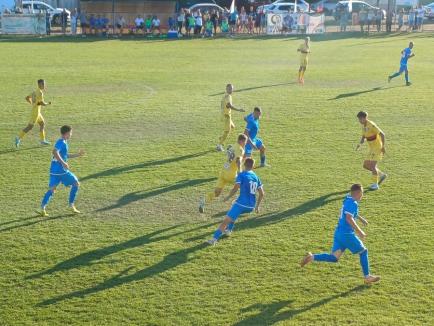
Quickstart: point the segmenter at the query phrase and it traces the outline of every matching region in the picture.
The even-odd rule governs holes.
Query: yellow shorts
[[[233,130],[235,127],[235,126],[231,118],[232,117],[227,117],[226,115],[223,119],[223,127],[225,132],[230,132],[232,128]]]
[[[367,156],[366,160],[373,161],[381,161],[383,157],[383,153],[381,152],[381,148],[369,148],[368,156]]]
[[[29,124],[35,125],[33,124],[44,122],[44,120],[40,111],[40,109],[32,109],[31,118],[30,116]]]
[[[217,181],[216,188],[223,189],[226,185],[231,184],[233,184],[235,181],[235,177],[231,177],[229,176],[227,171],[225,170],[221,172],[219,177]]]
[[[305,59],[301,59],[300,62],[300,66],[303,67],[307,67],[308,65],[308,58],[303,58]]]

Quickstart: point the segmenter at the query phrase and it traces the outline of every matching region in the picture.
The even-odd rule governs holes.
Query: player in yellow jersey
[[[200,199],[199,210],[200,213],[204,213],[205,205],[211,202],[216,198],[219,197],[223,189],[226,185],[234,183],[238,173],[242,172],[242,162],[247,141],[247,136],[241,133],[238,137],[237,144],[228,146],[227,153],[228,158],[224,165],[222,169],[215,188],[213,192],[208,193],[206,196]]]
[[[45,102],[44,97],[44,92],[46,88],[45,80],[41,79],[37,81],[38,87],[33,93],[29,95],[25,98],[28,103],[32,105],[32,110],[30,119],[28,124],[19,134],[15,139],[15,145],[18,149],[24,136],[31,130],[32,130],[35,124],[38,123],[40,127],[40,143],[43,145],[47,145],[51,144],[45,139],[45,122],[42,116],[41,111],[42,106],[51,105],[51,102]]]
[[[382,160],[382,158],[385,152],[385,135],[383,131],[373,122],[368,119],[368,112],[360,111],[357,115],[358,120],[362,125],[362,137],[356,149],[359,150],[362,144],[366,141],[368,142],[369,150],[368,156],[363,163],[363,167],[368,170],[371,171],[373,179],[373,183],[370,187],[371,190],[378,190],[381,183],[386,179],[387,175],[378,169],[377,163]]]
[[[296,52],[301,52],[300,57],[300,64],[298,78],[298,82],[303,85],[304,85],[304,76],[306,69],[308,65],[308,55],[311,51],[310,50],[310,37],[306,37],[304,43],[300,45]]]
[[[224,96],[221,102],[221,113],[223,124],[223,134],[219,139],[219,143],[216,148],[219,151],[224,151],[224,144],[231,130],[235,128],[234,124],[231,117],[231,111],[233,110],[241,112],[245,112],[245,109],[238,109],[232,105],[232,94],[235,87],[231,84],[226,84],[226,91]]]

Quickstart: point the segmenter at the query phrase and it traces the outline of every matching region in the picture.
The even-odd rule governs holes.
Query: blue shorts
[[[78,182],[78,178],[71,172],[69,171],[64,174],[60,175],[58,175],[50,174],[49,183],[49,188],[56,187],[61,183],[65,186],[68,187],[72,185],[77,182]]]
[[[366,250],[366,248],[363,243],[355,234],[356,233],[343,233],[335,232],[334,237],[334,241],[332,249],[332,253],[338,250],[340,250],[343,252],[347,249],[351,251],[352,254],[358,254]]]
[[[251,144],[249,143],[247,143],[245,147],[245,152],[246,156],[248,156],[252,154],[253,150],[253,148]],[[259,149],[263,146],[262,140],[259,138],[254,138],[256,139],[252,139],[253,144]]]
[[[228,210],[227,216],[229,217],[235,222],[239,216],[243,214],[252,212],[253,210],[253,208],[245,207],[240,205],[236,203],[235,202],[229,211]]]
[[[400,66],[399,73],[402,73],[408,71],[407,66],[408,65],[403,65],[401,64]]]

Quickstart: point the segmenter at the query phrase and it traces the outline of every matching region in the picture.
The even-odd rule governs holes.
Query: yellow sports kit
[[[308,55],[309,47],[304,43],[300,45],[298,49],[301,52],[300,57],[300,66],[303,67],[307,67],[308,63]]]
[[[32,102],[32,108],[31,117],[29,123],[33,125],[40,122],[44,122],[44,120],[41,113],[41,109],[42,105],[41,105],[44,101],[44,95],[42,91],[39,88],[31,94]]]
[[[381,130],[374,122],[367,120],[366,126],[363,126],[362,130],[362,134],[365,138],[369,146],[369,150],[367,160],[374,161],[380,161],[383,155],[381,151],[383,146],[382,141],[380,136]]]
[[[226,132],[230,132],[232,127],[234,129],[234,125],[231,118],[231,113],[232,97],[231,95],[226,93],[223,98],[221,102],[221,108],[222,118],[224,130]]]
[[[244,155],[244,150],[239,144],[235,144],[237,145],[229,146],[227,153],[229,159],[225,163],[218,178],[216,188],[220,188],[220,189],[224,188],[228,184],[233,184],[236,178],[238,172],[237,159],[240,157],[241,161]]]

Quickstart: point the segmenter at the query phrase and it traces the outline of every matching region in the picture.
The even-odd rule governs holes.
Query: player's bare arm
[[[224,198],[224,202],[228,201],[231,198],[237,193],[240,187],[240,184],[236,183],[233,188],[228,195]]]
[[[364,144],[365,138],[366,137],[362,136],[360,142],[357,144],[356,149],[357,150],[359,150],[362,145]]]
[[[63,160],[59,153],[60,152],[55,149],[54,148],[52,153],[54,157],[55,157],[58,162],[60,162],[64,169],[68,170],[69,168],[69,167],[68,163]]]
[[[358,217],[363,225],[366,226],[368,225],[368,223],[367,219],[363,218],[365,217],[359,216]]]
[[[239,173],[243,172],[241,170],[241,157],[237,157],[236,160],[237,169],[238,173]]]
[[[257,213],[259,213],[260,209],[260,205],[263,199],[265,194],[263,188],[264,187],[260,187],[258,190],[258,197],[255,209],[256,214]]]
[[[363,239],[367,236],[366,235],[364,231],[359,227],[351,214],[346,213],[346,220],[358,235]]]
[[[33,96],[29,95],[25,97],[25,99],[29,104],[33,104],[32,101],[32,97]]]
[[[386,152],[385,147],[385,136],[384,132],[380,131],[380,135],[382,143],[382,148],[381,150],[383,154]]]
[[[81,157],[85,155],[85,151],[81,149],[75,154],[73,154],[69,155],[69,158],[77,158]]]
[[[232,104],[228,103],[227,106],[227,108],[229,108],[235,111],[241,112],[245,112],[245,110],[243,109],[239,109],[233,106]]]

